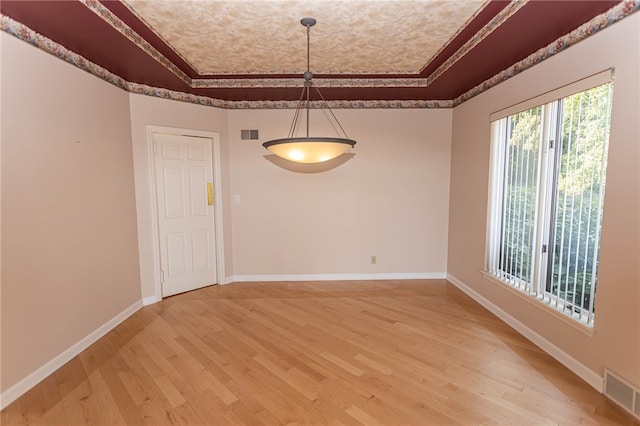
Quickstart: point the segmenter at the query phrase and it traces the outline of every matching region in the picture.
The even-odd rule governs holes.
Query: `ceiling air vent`
[[[253,129],[251,130],[241,130],[241,140],[258,140],[259,138],[259,133],[257,129]]]

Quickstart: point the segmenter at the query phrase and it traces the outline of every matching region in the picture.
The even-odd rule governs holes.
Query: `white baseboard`
[[[329,281],[352,280],[392,280],[396,279],[400,280],[419,279],[446,279],[446,272],[437,272],[435,273],[384,273],[362,274],[292,274],[270,275],[237,275],[227,278],[234,282],[262,282],[266,281],[270,282],[277,281]]]
[[[8,389],[0,395],[0,409],[3,409],[43,380],[76,356],[133,314],[142,307],[142,301],[139,300],[115,316],[104,324],[51,360]]]
[[[157,295],[153,295],[153,296],[146,297],[142,299],[142,306],[147,306],[158,302],[163,299]]]
[[[599,392],[603,393],[603,377],[593,371],[564,351],[543,337],[487,299],[455,277],[447,273],[447,280],[453,284],[514,329],[554,358],[585,381]]]

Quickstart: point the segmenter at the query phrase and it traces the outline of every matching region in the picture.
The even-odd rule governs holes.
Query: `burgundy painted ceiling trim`
[[[113,72],[112,82],[131,91],[219,106],[245,105],[244,101],[279,107],[299,98],[300,88],[265,87],[261,88],[193,88],[78,1],[5,1],[0,2],[0,11],[5,15],[76,53],[98,65],[104,71],[95,71],[96,75]],[[323,96],[337,104],[380,105],[395,105],[399,107],[450,106],[453,100],[462,98],[516,63],[615,5],[619,3],[618,9],[637,10],[640,6],[639,0],[628,0],[621,5],[619,1],[532,1],[527,3],[426,87],[323,87]],[[491,3],[473,19],[427,67],[424,72],[443,57],[446,62],[446,49],[458,51],[453,43],[467,42],[475,33],[470,26],[474,22],[480,27],[478,19],[490,20],[506,7],[504,0]],[[172,55],[155,39],[139,28],[153,47],[168,58]],[[111,11],[118,10],[120,14],[125,7],[118,2],[102,2]],[[192,76],[193,70],[186,69],[185,75]],[[483,14],[488,7],[493,7],[491,13]],[[133,25],[141,25],[140,21],[128,21]]]
[[[222,75],[200,74],[185,60],[164,40],[160,37],[142,20],[124,4],[118,0],[97,0],[141,36],[155,48],[182,70],[186,74],[195,79],[243,79],[247,78],[258,79],[299,78],[299,74],[226,74]],[[509,4],[511,0],[491,0],[460,30],[440,52],[425,65],[419,74],[369,74],[365,75],[353,74],[316,74],[315,78],[350,79],[414,78],[419,77],[426,78],[429,74],[426,67],[436,69],[498,14]]]
[[[453,55],[466,43],[481,30],[505,8],[509,5],[510,0],[496,0],[488,3],[473,20],[466,25],[430,62],[426,64],[420,74],[421,77],[426,77],[430,75],[440,67],[447,59]]]
[[[2,0],[0,4],[1,13],[21,23],[92,62],[97,64],[128,81],[180,91],[190,91],[191,87],[143,51],[79,1],[8,1]]]
[[[605,12],[618,3],[617,1],[588,1],[557,0],[553,1],[529,1],[519,11],[497,28],[450,68],[431,85],[435,89],[433,95],[437,98],[450,97],[453,93],[448,89],[455,87],[457,93],[450,98],[455,98],[521,60],[598,15]],[[549,30],[544,32],[538,31],[541,26]],[[522,48],[523,44],[530,46],[527,50]]]
[[[99,0],[100,3],[109,10],[162,54],[182,71],[191,78],[201,78],[194,68],[178,54],[161,38],[134,14],[125,4],[118,0]]]

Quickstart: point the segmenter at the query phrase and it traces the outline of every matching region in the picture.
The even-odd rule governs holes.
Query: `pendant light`
[[[307,70],[304,74],[304,84],[287,138],[276,139],[265,142],[263,146],[274,154],[284,159],[300,163],[319,163],[333,159],[345,153],[356,144],[355,140],[350,139],[346,133],[312,79],[313,75],[310,71],[310,28],[316,24],[316,20],[312,18],[304,18],[299,22],[307,28]],[[337,124],[336,129],[340,129],[344,137],[318,137],[309,135],[310,93],[313,87],[322,101],[322,107],[326,108]],[[295,137],[300,113],[304,107],[306,114],[306,137]]]

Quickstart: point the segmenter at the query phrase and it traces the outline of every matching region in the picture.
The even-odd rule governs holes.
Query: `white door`
[[[217,283],[215,243],[215,230],[213,198],[212,139],[205,138],[159,133],[153,133],[158,211],[159,238],[162,290],[163,297],[192,290]]]

